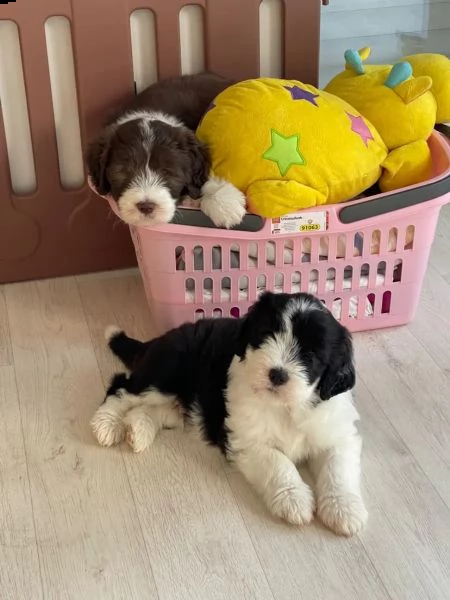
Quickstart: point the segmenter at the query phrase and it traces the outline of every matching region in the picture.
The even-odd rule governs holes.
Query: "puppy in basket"
[[[91,183],[99,194],[113,198],[117,204],[120,217],[130,225],[156,225],[170,222],[175,215],[176,209],[185,197],[189,198],[187,204],[200,207],[216,226],[228,228],[240,223],[245,214],[245,196],[225,180],[210,176],[211,163],[207,147],[196,138],[194,132],[201,118],[215,97],[233,82],[208,72],[194,75],[182,76],[157,82],[142,92],[129,104],[115,114],[89,146],[86,158]]]
[[[310,523],[316,510],[323,523],[336,533],[349,536],[360,531],[368,518],[360,490],[360,467],[361,439],[355,426],[359,416],[352,402],[352,391],[355,381],[351,336],[319,300],[308,294],[281,294],[265,293],[242,319],[208,319],[184,325],[146,343],[129,338],[117,328],[107,330],[109,346],[129,370],[129,374],[118,374],[113,377],[104,402],[94,415],[91,424],[98,442],[105,447],[117,444],[126,439],[135,452],[140,452],[152,444],[159,430],[185,425],[199,430],[205,441],[218,447],[243,475],[261,497],[272,514],[296,526]],[[315,481],[315,494],[300,475],[296,465],[306,461]]]

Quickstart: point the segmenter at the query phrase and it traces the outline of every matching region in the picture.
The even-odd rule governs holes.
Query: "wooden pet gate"
[[[0,283],[126,267],[136,264],[127,228],[111,215],[106,204],[93,195],[86,185],[82,151],[87,141],[99,128],[108,112],[133,94],[141,71],[147,74],[147,85],[153,79],[206,68],[237,79],[266,75],[282,75],[313,83],[317,81],[321,0],[196,0],[195,5],[201,13],[201,22],[193,25],[191,41],[200,47],[200,56],[187,65],[190,50],[182,45],[183,29],[180,13],[193,6],[182,0],[17,0],[0,6],[0,263]],[[141,26],[141,47],[150,54],[139,58],[134,54],[138,45],[133,37],[133,17],[140,13],[154,29],[146,35]],[[273,34],[272,11],[279,11],[278,33]],[[268,38],[274,35],[279,42],[278,55],[271,49]],[[145,66],[154,61],[154,74]]]

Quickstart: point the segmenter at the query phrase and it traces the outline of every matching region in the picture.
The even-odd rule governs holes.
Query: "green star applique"
[[[263,153],[263,158],[277,163],[281,176],[285,176],[292,165],[305,165],[306,161],[299,150],[300,135],[296,134],[289,136],[285,136],[273,129],[271,131],[271,146]]]

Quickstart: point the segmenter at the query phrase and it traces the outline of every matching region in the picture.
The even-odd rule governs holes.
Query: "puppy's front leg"
[[[262,497],[272,514],[292,524],[300,526],[308,523],[312,520],[315,507],[313,492],[308,485],[304,483],[294,464],[281,452],[273,448],[259,446],[250,450],[242,451],[235,454],[233,460],[236,466]]]
[[[201,210],[210,218],[216,227],[220,227],[229,228],[240,224],[246,213],[246,198],[234,185],[227,181],[212,175],[203,186],[201,192],[202,196],[200,206]]]
[[[359,435],[355,433],[342,440],[339,444],[309,461],[309,465],[316,480],[317,502],[317,512],[323,523],[337,534],[349,536],[356,534],[365,526],[368,514],[361,496],[360,485],[360,460],[362,443]]]

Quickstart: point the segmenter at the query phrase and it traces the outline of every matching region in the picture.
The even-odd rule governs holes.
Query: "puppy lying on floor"
[[[152,444],[159,430],[185,424],[199,429],[205,441],[219,447],[262,497],[272,514],[298,526],[312,521],[315,509],[324,524],[338,534],[351,535],[361,530],[368,516],[359,491],[361,440],[355,426],[358,414],[352,403],[352,390],[355,380],[351,335],[334,318],[319,300],[307,294],[279,294],[265,293],[243,319],[212,319],[184,325],[146,343],[131,339],[117,329],[108,331],[109,346],[130,371],[130,375],[118,374],[113,377],[104,402],[93,417],[91,424],[98,442],[107,447],[126,439],[135,451],[143,450]],[[317,496],[302,479],[296,467],[300,461],[307,461],[315,481]]]
[[[99,135],[89,146],[86,157],[89,175],[96,190],[101,196],[109,195],[116,201],[121,218],[130,225],[154,225],[170,222],[175,214],[177,205],[188,195],[192,200],[201,199],[200,208],[218,226],[228,228],[240,223],[245,214],[245,197],[234,186],[222,179],[210,177],[210,158],[207,148],[195,137],[194,132],[201,118],[214,98],[232,82],[213,73],[203,73],[195,75],[182,76],[158,82],[143,91],[127,106],[110,119]]]

